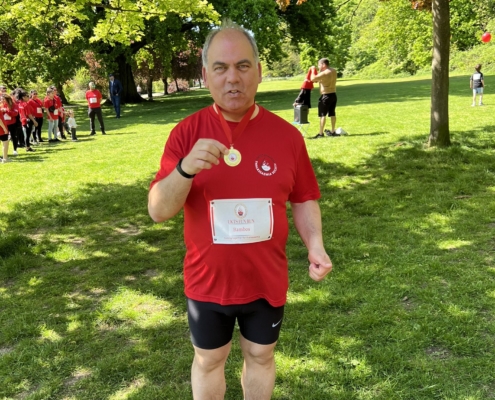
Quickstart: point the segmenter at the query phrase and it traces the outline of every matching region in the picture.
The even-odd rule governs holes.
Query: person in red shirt
[[[8,157],[9,135],[8,129],[6,124],[4,120],[4,113],[0,111],[0,140],[2,143],[2,157],[1,162],[3,163],[7,163],[11,161]],[[0,92],[0,106],[4,105],[3,104],[3,94],[4,93]]]
[[[86,91],[86,99],[88,103],[88,115],[90,119],[90,135],[96,135],[95,126],[95,116],[97,116],[100,127],[102,135],[106,134],[104,125],[102,112],[101,108],[101,104],[102,96],[100,91],[96,87],[95,82],[89,82],[88,86],[89,90]]]
[[[194,399],[223,399],[226,391],[224,368],[231,348],[234,328],[237,320],[240,332],[240,345],[244,360],[241,382],[245,399],[270,399],[275,385],[275,368],[274,351],[282,323],[288,287],[288,266],[286,247],[289,231],[287,203],[291,204],[294,224],[308,251],[309,277],[320,282],[332,270],[332,263],[324,248],[320,209],[317,202],[320,193],[303,138],[293,125],[255,103],[255,96],[263,73],[256,44],[249,32],[230,21],[224,21],[222,26],[209,34],[203,47],[203,78],[215,103],[187,117],[174,128],[167,139],[159,170],[150,188],[148,203],[149,214],[156,223],[166,221],[184,209],[184,237],[187,249],[184,264],[184,277],[189,326],[194,350],[191,378]]]
[[[0,111],[3,115],[3,119],[8,129],[12,143],[13,143],[14,150],[13,154],[17,156],[18,138],[18,132],[17,128],[16,119],[19,113],[17,104],[12,97],[12,96],[6,93],[3,93],[3,101],[0,107]]]
[[[43,122],[44,121],[43,116],[44,109],[43,106],[43,102],[39,99],[38,94],[36,90],[31,90],[30,95],[30,99],[28,103],[31,107],[36,123],[35,128],[33,134],[33,138],[34,142],[38,144],[43,141],[41,137]]]
[[[34,118],[32,109],[28,102],[29,101],[29,97],[27,92],[21,89],[18,94],[20,99],[19,104],[19,110],[23,133],[24,137],[24,141],[25,147],[27,152],[34,152],[31,146],[31,135],[33,128],[37,124]]]
[[[55,95],[52,89],[48,88],[46,92],[46,96],[43,103],[47,114],[48,120],[48,142],[51,143],[55,142],[59,142],[57,137],[58,119],[58,111],[57,104],[54,98]],[[51,138],[53,133],[53,139]]]
[[[58,113],[57,129],[59,134],[58,137],[63,138],[61,139],[66,139],[65,132],[64,134],[63,113],[63,106],[62,101],[58,93],[56,86],[52,85],[49,87],[54,93],[54,100],[56,101],[56,105]]]

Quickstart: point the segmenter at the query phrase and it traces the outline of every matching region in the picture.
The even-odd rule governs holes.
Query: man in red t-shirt
[[[90,118],[90,135],[96,135],[95,126],[95,116],[97,117],[100,127],[102,135],[106,135],[104,125],[102,112],[101,108],[101,104],[102,96],[100,91],[96,89],[96,86],[94,82],[89,82],[88,87],[90,88],[86,92],[86,99],[88,103],[88,115]]]
[[[55,94],[52,89],[48,88],[46,92],[46,96],[43,103],[45,109],[47,114],[48,120],[48,142],[51,143],[55,142],[59,142],[57,137],[58,123],[58,113],[57,103],[55,99]],[[51,138],[53,133],[53,139]]]
[[[332,270],[332,264],[323,244],[320,210],[317,201],[320,194],[303,139],[295,127],[253,102],[262,76],[256,44],[248,31],[227,20],[220,28],[210,33],[203,47],[203,78],[212,95],[215,104],[186,118],[173,129],[166,144],[159,171],[151,185],[148,206],[150,216],[157,222],[169,220],[184,207],[184,233],[187,251],[184,263],[185,294],[187,298],[188,318],[195,354],[191,371],[192,391],[195,399],[222,399],[225,393],[224,366],[230,351],[234,326],[237,319],[241,334],[240,343],[244,358],[244,366],[241,380],[245,399],[270,399],[275,383],[274,351],[282,322],[288,284],[288,269],[285,249],[288,233],[286,203],[290,202],[295,225],[308,250],[309,276],[319,282]]]

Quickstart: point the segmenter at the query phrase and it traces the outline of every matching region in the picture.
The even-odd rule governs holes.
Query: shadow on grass
[[[495,205],[491,199],[495,185],[493,170],[494,139],[477,131],[464,133],[460,142],[446,150],[424,151],[420,138],[405,138],[401,146],[389,142],[360,166],[350,167],[342,164],[313,160],[322,191],[321,205],[325,242],[335,266],[331,278],[317,284],[307,277],[307,252],[293,228],[288,243],[291,289],[276,360],[284,366],[277,379],[275,399],[357,399],[358,391],[378,399],[398,398],[397,393],[408,393],[408,398],[427,399],[440,397],[463,398],[481,391],[485,395],[494,384],[492,376],[494,335],[490,326],[495,307],[493,269],[494,252],[493,241]],[[125,394],[127,399],[190,399],[189,371],[192,354],[188,333],[182,278],[183,241],[181,215],[163,224],[153,225],[147,214],[146,201],[149,179],[133,185],[94,184],[81,187],[77,192],[40,201],[17,204],[12,211],[0,216],[9,231],[20,235],[2,250],[0,306],[0,371],[12,371],[0,384],[0,397],[33,396],[40,398],[104,398]],[[241,398],[239,350],[237,346],[227,366],[227,398]],[[450,387],[450,373],[460,361],[477,363],[477,370],[459,370],[456,387]]]

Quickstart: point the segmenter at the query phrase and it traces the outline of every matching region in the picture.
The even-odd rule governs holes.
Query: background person
[[[62,102],[61,98],[58,94],[58,90],[57,90],[56,86],[53,85],[49,87],[53,91],[54,95],[54,99],[56,102],[56,110],[54,114],[55,115],[57,116],[57,137],[59,137],[63,139],[67,139],[64,133],[64,126],[63,119],[64,119],[63,115],[64,111]]]
[[[7,163],[11,161],[8,157],[9,137],[9,132],[4,120],[4,113],[0,111],[0,141],[2,144],[2,155],[1,162],[3,163]],[[3,102],[3,95],[1,91],[0,92],[0,107],[2,106]]]
[[[109,78],[109,89],[111,97],[111,100],[115,110],[116,114],[116,118],[120,118],[121,95],[123,88],[121,82],[117,79],[115,79],[114,75],[110,73]]]
[[[69,110],[68,113],[68,119],[67,123],[69,130],[71,133],[71,139],[73,142],[77,142],[78,141],[77,136],[77,124],[74,116],[74,112],[73,110]]]
[[[256,104],[254,100],[262,75],[256,43],[246,30],[226,20],[221,28],[211,32],[203,47],[203,78],[215,103],[186,118],[173,129],[166,143],[160,169],[151,185],[148,207],[151,217],[158,222],[171,218],[184,208],[184,232],[187,251],[184,263],[185,292],[187,299],[189,325],[195,354],[191,371],[193,399],[223,399],[226,390],[224,367],[230,351],[234,326],[237,319],[241,331],[240,341],[244,362],[241,381],[245,399],[270,399],[275,381],[274,350],[281,327],[288,286],[288,268],[285,250],[288,233],[286,203],[290,201],[295,225],[309,252],[309,276],[318,282],[331,271],[332,265],[323,245],[320,210],[317,201],[320,193],[302,136],[291,124]]]
[[[316,75],[316,69],[313,65],[312,67],[310,67],[304,80],[301,86],[301,90],[299,94],[296,98],[293,104],[293,107],[300,105],[305,105],[309,108],[311,108],[311,92],[314,87],[313,83],[311,80],[311,74],[314,72]]]
[[[10,138],[13,144],[14,149],[13,154],[17,156],[18,138],[18,132],[16,122],[16,118],[18,115],[19,111],[16,103],[12,96],[7,93],[3,93],[2,96],[3,100],[0,106],[0,111],[3,115],[3,120],[7,128],[10,135]]]
[[[44,109],[43,106],[43,102],[39,99],[38,95],[37,90],[31,90],[30,94],[30,98],[29,102],[28,102],[34,111],[34,117],[37,124],[34,128],[33,137],[34,142],[37,143],[43,142],[41,135],[42,131],[43,121],[44,121],[43,116]]]
[[[336,120],[336,116],[335,109],[337,104],[336,85],[337,71],[329,66],[329,61],[326,57],[319,60],[318,64],[319,74],[316,73],[316,68],[312,67],[311,81],[319,83],[320,92],[320,96],[318,104],[318,115],[320,119],[319,133],[314,138],[319,138],[324,137],[324,129],[326,122],[326,117],[329,116],[331,120],[331,131],[326,132],[327,136],[339,136],[341,135],[335,132]]]
[[[472,106],[474,107],[476,104],[476,95],[479,94],[479,106],[483,105],[482,101],[484,88],[484,77],[481,71],[482,64],[477,64],[475,67],[475,73],[471,75],[470,80],[470,88],[472,89],[473,97]]]
[[[52,89],[48,88],[46,92],[46,95],[43,102],[45,110],[47,114],[48,124],[48,142],[52,143],[61,141],[57,138],[58,122],[58,114],[57,103],[55,99],[55,94]]]
[[[86,99],[88,103],[88,115],[90,119],[90,135],[96,135],[95,126],[95,116],[97,117],[102,135],[106,134],[104,125],[102,112],[101,107],[101,103],[102,97],[101,92],[97,89],[94,82],[89,82],[88,86],[89,90],[86,91]]]
[[[32,152],[36,151],[31,147],[31,135],[35,124],[37,125],[36,121],[33,114],[34,112],[31,107],[29,103],[29,94],[23,90],[19,92],[20,101],[19,104],[19,112],[21,120],[23,134],[25,147],[27,152]]]

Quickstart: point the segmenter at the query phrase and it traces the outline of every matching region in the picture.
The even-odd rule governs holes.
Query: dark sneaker
[[[329,135],[332,136],[337,137],[341,136],[341,134],[336,132],[333,132]]]
[[[96,135],[96,132],[92,132],[91,131],[90,136]]]
[[[48,142],[51,143],[58,141],[55,139],[49,139]]]
[[[31,148],[27,148],[26,151],[29,152],[34,152],[35,150]]]
[[[106,135],[106,132],[104,131],[103,130],[102,135]]]
[[[311,138],[314,139],[322,138],[325,136],[322,134],[318,134],[313,137]]]

